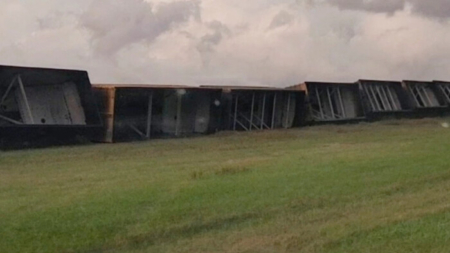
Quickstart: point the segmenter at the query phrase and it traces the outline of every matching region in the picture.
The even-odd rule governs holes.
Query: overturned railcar
[[[104,134],[99,140],[108,143],[149,139],[154,138],[160,138],[190,136],[218,131],[219,127],[221,104],[221,91],[218,89],[203,89],[196,87],[165,85],[94,85],[94,91],[100,103],[100,110],[105,123]]]
[[[101,132],[102,123],[91,88],[90,82],[86,71],[7,66],[0,66],[0,148],[20,148],[30,146],[65,144],[82,140],[90,140]]]
[[[416,117],[444,116],[449,110],[448,102],[446,97],[445,88],[442,90],[442,86],[437,85],[433,82],[417,81],[403,81],[402,84],[404,88],[407,92],[413,108],[413,115]]]
[[[359,80],[358,82],[365,114],[368,119],[375,120],[385,118],[394,118],[411,117],[413,107],[407,93],[403,88],[401,82],[389,81]]]
[[[304,121],[304,105],[305,93],[301,91],[262,87],[233,87],[221,87],[222,91],[222,111],[220,124],[221,130],[230,131],[246,131],[298,127],[302,125]]]
[[[433,81],[434,87],[437,88],[438,91],[436,93],[439,98],[445,101],[446,104],[450,106],[450,82],[444,81]]]
[[[360,95],[358,85],[354,83],[338,83],[316,82],[305,82],[305,83],[291,87],[291,88],[305,91],[307,95],[306,101],[308,114],[307,119],[308,123],[323,123],[330,122],[334,123],[343,122],[341,123],[356,121],[360,121],[365,119],[365,117]]]

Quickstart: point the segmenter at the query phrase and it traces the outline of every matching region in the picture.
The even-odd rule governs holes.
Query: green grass
[[[442,119],[430,120],[407,120],[343,126],[325,126],[283,131],[244,133],[223,133],[203,138],[155,141],[140,143],[70,147],[0,153],[0,252],[76,252],[85,253],[110,252],[378,252],[450,252],[450,130],[441,126]]]

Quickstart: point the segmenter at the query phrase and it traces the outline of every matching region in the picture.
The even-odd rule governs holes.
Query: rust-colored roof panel
[[[404,80],[401,82],[408,84],[431,84],[434,82],[430,81],[422,81],[408,80]]]
[[[376,83],[393,84],[401,84],[401,81],[384,80],[373,80],[365,79],[361,79],[357,81],[360,83]]]
[[[226,90],[230,91],[237,90],[256,90],[275,91],[283,91],[287,89],[277,87],[263,86],[200,86],[201,88],[218,89]]]
[[[146,89],[144,88],[151,89],[186,89],[221,90],[229,91],[238,90],[252,90],[273,91],[284,91],[287,89],[278,87],[258,86],[217,86],[209,85],[195,86],[179,85],[157,84],[147,84],[149,85],[143,84],[93,84],[93,88],[105,89],[112,88],[118,89],[123,88],[141,88]]]
[[[200,87],[196,86],[176,85],[166,84],[116,84],[93,84],[94,89],[95,88],[145,88],[168,89],[197,89]]]
[[[355,85],[355,82],[320,82],[316,81],[312,82],[307,81],[309,82],[305,82],[305,84],[310,85],[308,84],[315,85]]]

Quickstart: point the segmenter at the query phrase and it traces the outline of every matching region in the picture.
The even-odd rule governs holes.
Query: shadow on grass
[[[372,252],[378,252],[389,243],[392,252],[411,252],[411,249],[415,249],[415,252],[423,252],[436,242],[429,242],[427,238],[436,238],[440,237],[442,241],[448,241],[450,234],[446,231],[446,226],[441,223],[444,216],[448,216],[449,208],[437,212],[425,214],[412,220],[400,220],[350,233],[338,239],[329,242],[324,245],[324,252],[361,252],[360,248],[369,246]],[[442,246],[447,247],[444,243]],[[420,251],[418,247],[422,248]]]
[[[381,190],[378,195],[391,196],[401,194],[416,192],[423,190],[423,188],[427,186],[430,187],[435,187],[441,184],[447,184],[450,180],[450,172],[441,173],[406,181],[393,184],[383,188]]]
[[[79,251],[81,253],[102,253],[135,250],[166,242],[171,242],[186,238],[190,238],[197,235],[208,232],[222,230],[226,230],[243,224],[249,222],[256,221],[262,217],[262,214],[252,213],[248,213],[244,214],[237,214],[224,218],[219,218],[207,221],[196,221],[180,226],[174,226],[164,230],[154,231],[144,234],[126,237],[117,241],[112,245],[107,245],[94,249]]]
[[[219,176],[226,176],[239,174],[249,172],[252,170],[250,167],[248,167],[240,165],[230,165],[226,166],[226,165],[212,171],[194,171],[190,173],[190,178],[193,180],[205,179],[214,175]]]

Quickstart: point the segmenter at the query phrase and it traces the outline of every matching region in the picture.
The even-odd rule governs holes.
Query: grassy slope
[[[327,126],[285,131],[254,133],[231,133],[195,139],[51,149],[0,153],[0,252],[308,252],[448,252],[450,248],[450,129],[441,128],[438,120],[423,120],[340,126]]]

